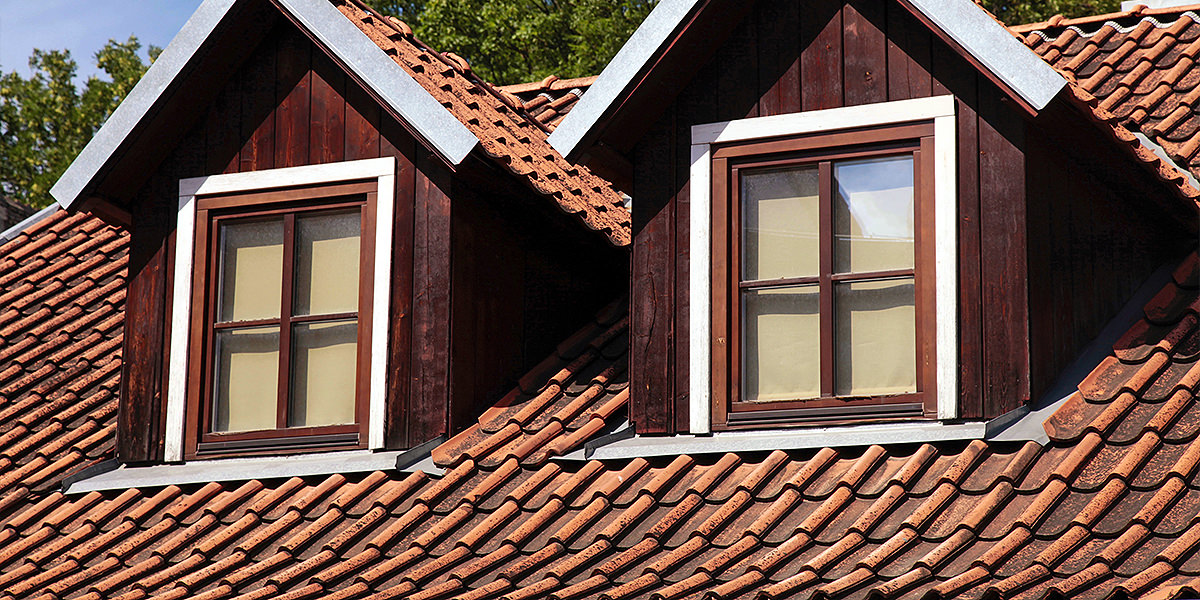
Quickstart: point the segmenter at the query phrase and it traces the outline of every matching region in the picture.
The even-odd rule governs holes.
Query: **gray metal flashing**
[[[1147,278],[1130,299],[1099,333],[1058,376],[1047,391],[1032,408],[1022,408],[1026,413],[1011,425],[999,429],[988,438],[1000,441],[1033,440],[1043,444],[1050,442],[1042,424],[1078,389],[1078,385],[1112,352],[1115,345],[1126,332],[1144,316],[1144,308],[1164,287],[1172,276],[1174,265],[1164,265]],[[1003,416],[993,420],[999,422]]]
[[[759,431],[716,432],[710,435],[679,435],[671,437],[637,436],[590,449],[580,450],[561,457],[560,460],[620,460],[640,457],[735,453],[740,452],[767,452],[775,450],[799,450],[824,448],[966,440],[983,438],[985,434],[985,423],[944,424],[937,422],[909,422],[899,423],[802,429]]]
[[[478,138],[445,107],[366,35],[326,0],[277,0],[289,13],[340,59],[347,68],[358,75],[369,86],[409,125],[450,164],[459,165],[480,142]]]
[[[459,165],[479,142],[478,138],[366,35],[328,2],[321,0],[279,0],[279,4],[331,51],[450,164]],[[118,149],[163,98],[164,92],[196,57],[200,48],[237,4],[249,0],[205,0],[177,35],[51,189],[50,193],[63,208],[70,208],[111,160]]]
[[[139,81],[53,186],[50,193],[63,208],[69,209],[108,162],[121,144],[152,109],[171,82],[175,80],[196,54],[202,44],[228,14],[238,0],[205,0]]]
[[[1036,110],[1042,110],[1066,85],[1066,79],[971,0],[905,0],[928,18]],[[696,0],[663,0],[656,7],[548,138],[551,145],[563,156],[570,158],[580,150],[579,146],[593,131],[601,119],[628,90],[635,79],[672,38],[679,27],[700,2]]]
[[[1184,177],[1193,188],[1200,191],[1200,183],[1191,171],[1178,164],[1166,151],[1162,146],[1141,132],[1133,131],[1134,136],[1138,139],[1142,146],[1150,150],[1157,156],[1173,168]]]
[[[609,63],[572,109],[548,137],[550,145],[562,155],[569,158],[595,126],[603,115],[630,86],[641,71],[670,42],[678,28],[702,0],[661,0]]]
[[[980,62],[987,69],[1036,110],[1041,110],[1067,85],[1065,78],[997,21],[971,0],[904,0],[912,5]]]
[[[566,461],[617,460],[641,457],[754,452],[911,443],[923,443],[975,439],[1002,442],[1034,441],[1045,446],[1050,440],[1042,424],[1077,390],[1079,384],[1111,353],[1115,344],[1144,314],[1144,307],[1167,283],[1172,276],[1174,264],[1161,267],[1148,277],[1130,299],[1093,340],[1056,379],[1047,392],[1033,407],[1021,407],[985,422],[962,423],[916,422],[820,428],[747,432],[718,432],[711,435],[680,435],[671,437],[629,436],[627,428],[617,427],[614,433],[594,440],[581,449],[559,458]]]
[[[9,228],[0,233],[0,244],[10,241],[16,238],[19,234],[35,224],[45,219],[62,209],[56,204],[52,204],[43,208]]]
[[[432,476],[440,476],[445,472],[431,462],[428,449],[419,451],[415,449],[408,451],[374,452],[370,451],[351,451],[304,455],[202,460],[185,463],[135,467],[124,466],[65,484],[65,493],[78,494],[93,491],[117,490],[231,481],[244,481],[252,479],[271,479],[380,471],[414,472],[420,469]],[[414,452],[420,455],[403,469],[396,469],[397,461],[403,456]]]

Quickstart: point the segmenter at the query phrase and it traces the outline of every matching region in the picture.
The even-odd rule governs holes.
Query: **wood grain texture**
[[[843,59],[844,105],[851,106],[887,101],[888,96],[887,37],[885,19],[885,5],[877,0],[851,0],[845,4],[842,11],[843,33]]]
[[[304,165],[309,161],[309,135],[310,125],[312,44],[298,32],[289,30],[280,37],[276,59],[276,71],[275,94],[278,103],[275,109],[275,168]]]
[[[979,146],[980,150],[979,177],[981,243],[980,248],[981,263],[979,279],[981,283],[983,358],[983,376],[984,412],[990,416],[1003,414],[1029,401],[1029,343],[1027,299],[1024,144],[1023,122],[1013,109],[1000,101],[999,92],[989,88],[980,90]]]
[[[449,431],[449,343],[451,266],[450,261],[451,225],[450,197],[452,182],[450,175],[440,163],[426,152],[419,152],[416,160],[414,205],[413,262],[413,286],[412,363],[410,390],[409,439],[428,439]]]

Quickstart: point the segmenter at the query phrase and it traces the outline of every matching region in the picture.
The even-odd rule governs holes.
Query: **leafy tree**
[[[1109,13],[1119,10],[1119,0],[982,0],[981,4],[1003,22],[1012,25],[1044,21],[1057,14],[1062,14],[1068,18]]]
[[[26,79],[15,71],[0,75],[0,194],[33,206],[44,206],[50,202],[49,189],[92,136],[149,67],[139,56],[141,45],[134,36],[125,42],[109,41],[95,56],[96,64],[110,78],[89,77],[81,91],[73,82],[78,67],[68,51],[51,51],[35,50],[29,61],[31,75]],[[161,49],[152,46],[149,50],[151,60],[157,57]]]
[[[574,77],[597,74],[650,12],[657,0],[368,0],[377,10],[405,19],[420,39],[439,51],[452,51],[466,58],[481,77],[494,83],[507,84],[539,80],[547,76]]]

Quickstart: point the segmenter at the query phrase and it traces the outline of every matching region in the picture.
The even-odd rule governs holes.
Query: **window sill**
[[[111,470],[64,483],[64,493],[77,494],[95,491],[116,490],[256,479],[274,479],[381,471],[415,472],[419,470],[433,476],[440,476],[445,472],[433,463],[429,453],[438,444],[424,444],[411,450],[377,452],[361,450],[298,455],[198,460],[186,463],[135,467],[121,466]]]

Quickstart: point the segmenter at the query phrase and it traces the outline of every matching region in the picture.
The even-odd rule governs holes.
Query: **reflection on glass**
[[[294,315],[305,315],[356,312],[358,304],[359,265],[361,218],[358,210],[297,217],[295,255],[296,267]]]
[[[742,279],[748,281],[817,275],[819,260],[819,179],[817,167],[813,166],[747,173],[741,176],[741,259]]]
[[[219,234],[220,270],[219,279],[220,285],[218,319],[225,322],[279,317],[281,300],[283,248],[283,224],[281,219],[234,222],[221,225]]]
[[[812,398],[820,395],[820,359],[819,342],[820,328],[818,287],[814,285],[742,291],[742,399],[750,402]]]
[[[836,335],[836,357],[835,394],[858,396],[916,392],[915,294],[913,278],[895,280],[855,282],[835,285]]]
[[[354,320],[321,323],[299,324],[294,327],[292,341],[292,379],[288,423],[288,427],[335,425],[355,422],[355,407],[357,324]]]
[[[214,432],[229,432],[274,429],[276,425],[276,412],[278,393],[279,349],[279,327],[259,327],[254,328],[222,330],[217,332],[215,342],[213,428]]]
[[[913,160],[911,155],[836,162],[833,167],[836,194],[834,221],[835,234],[834,267],[836,272],[865,272],[912,268],[914,264],[914,225]]]

